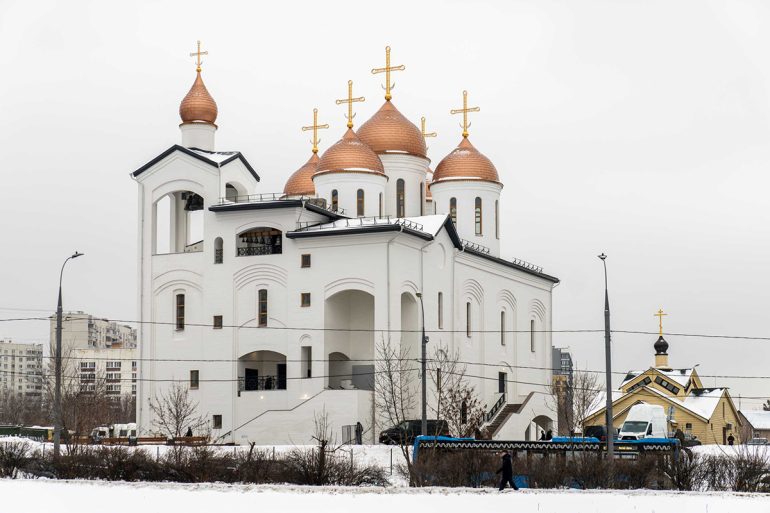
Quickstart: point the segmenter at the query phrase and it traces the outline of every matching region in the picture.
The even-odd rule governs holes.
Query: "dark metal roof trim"
[[[221,167],[231,162],[236,159],[240,160],[255,179],[256,181],[260,181],[260,177],[240,152],[235,152],[232,156],[225,160],[220,164],[197,153],[185,147],[178,145],[174,145],[132,173],[132,177],[137,177],[145,171],[161,161],[173,153],[178,151],[201,161],[215,167]]]

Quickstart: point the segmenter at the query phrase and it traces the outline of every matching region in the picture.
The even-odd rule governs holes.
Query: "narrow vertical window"
[[[425,202],[424,197],[425,189],[426,185],[423,182],[420,186],[420,216],[424,215],[424,210]]]
[[[216,264],[223,264],[223,239],[220,237],[216,237],[214,244],[214,249],[215,255],[214,262]]]
[[[450,200],[449,213],[453,224],[456,225],[457,219],[457,202],[456,198],[452,197]]]
[[[199,387],[199,370],[190,370],[190,374],[189,387],[191,389],[198,389]]]
[[[223,325],[223,316],[221,315],[216,315],[214,316],[213,317],[213,329],[222,329]]]
[[[383,193],[379,193],[379,217],[382,217],[383,215]]]
[[[443,294],[442,292],[438,292],[438,327],[439,329],[443,329]]]
[[[494,214],[495,220],[494,218],[495,228],[495,235],[496,239],[500,239],[499,232],[499,202],[497,199],[495,202]]]
[[[311,304],[311,294],[309,293],[301,293],[301,307],[309,307]]]
[[[213,419],[212,424],[213,424],[212,428],[215,429],[221,429],[222,427],[222,415],[220,414],[215,414],[214,416],[213,414]]]
[[[531,352],[535,352],[536,348],[535,331],[535,320],[533,319],[531,320],[530,321],[530,336]]]
[[[337,211],[338,209],[338,192],[336,189],[331,191],[331,207],[332,211]]]
[[[176,294],[176,330],[180,331],[185,329],[185,294]]]
[[[267,289],[260,289],[258,292],[258,326],[263,327],[267,326],[268,318],[268,298]]]
[[[480,236],[482,233],[482,201],[480,197],[475,197],[475,206],[474,210],[475,216],[475,234]]]
[[[471,304],[470,302],[466,302],[466,335],[469,339],[471,336]]]
[[[396,203],[397,201],[396,210],[396,217],[405,217],[405,183],[403,179],[398,179],[397,182]]]
[[[311,255],[309,254],[302,254],[301,257],[301,267],[304,268],[310,268],[311,266]]]
[[[501,311],[500,316],[500,343],[504,346],[506,342],[505,338],[506,336],[505,313],[505,311]]]
[[[358,189],[357,192],[357,216],[361,217],[364,216],[364,193],[363,189]]]

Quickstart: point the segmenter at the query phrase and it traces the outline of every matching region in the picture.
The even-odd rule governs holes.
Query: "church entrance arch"
[[[286,363],[286,355],[277,352],[265,350],[259,350],[242,355],[238,360],[238,369],[239,391],[245,392],[271,390],[286,390],[287,386]]]
[[[373,390],[374,374],[374,348],[376,343],[374,335],[374,296],[365,291],[348,289],[336,293],[326,299],[324,306],[324,343],[326,386],[332,389],[358,389]]]

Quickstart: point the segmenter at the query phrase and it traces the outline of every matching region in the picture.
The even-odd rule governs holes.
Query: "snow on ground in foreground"
[[[0,501],[2,511],[32,513],[86,513],[107,511],[111,513],[228,512],[252,511],[362,513],[392,513],[396,511],[432,512],[505,511],[552,513],[597,513],[602,512],[647,513],[673,511],[680,513],[767,513],[770,508],[770,496],[763,494],[642,492],[553,490],[530,490],[500,493],[493,489],[461,489],[429,488],[425,489],[310,487],[288,486],[206,485],[116,483],[89,481],[12,480],[0,480]]]

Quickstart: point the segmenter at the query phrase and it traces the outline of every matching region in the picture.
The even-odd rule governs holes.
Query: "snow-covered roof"
[[[705,419],[710,419],[720,400],[726,388],[694,389],[691,395],[681,399],[663,393],[651,387],[645,386],[626,395],[637,395],[642,391],[647,394],[656,395],[667,400],[675,405],[691,412]],[[600,391],[589,409],[588,417],[593,415],[602,410],[605,406],[606,394]],[[613,403],[625,395],[620,390],[618,390],[612,390]],[[643,398],[639,399],[644,402]]]
[[[215,162],[221,164],[225,161],[233,157],[239,155],[239,152],[235,151],[220,152],[203,150],[196,148],[187,148],[192,152],[203,157]]]
[[[770,430],[770,411],[754,410],[740,410],[741,414],[744,416],[754,429],[759,430]]]
[[[692,368],[665,370],[655,368],[654,370],[665,376],[668,380],[676,383],[683,387],[685,387],[687,383],[691,378],[694,369]],[[648,371],[644,370],[642,371],[629,371],[621,385],[621,387],[630,381]]]
[[[256,181],[260,180],[259,176],[241,153],[237,151],[223,152],[215,152],[203,150],[196,148],[189,148],[179,145],[174,145],[132,173],[132,177],[137,177],[147,170],[173,153],[180,152],[206,163],[212,166],[217,167],[223,166],[235,160],[240,160]]]

